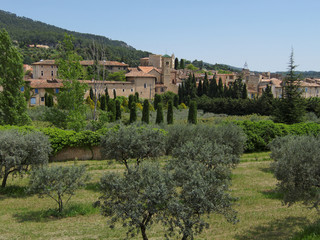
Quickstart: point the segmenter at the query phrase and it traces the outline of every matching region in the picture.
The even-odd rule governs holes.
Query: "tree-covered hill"
[[[83,57],[86,58],[88,47],[93,42],[101,44],[105,50],[108,60],[123,61],[133,66],[138,65],[140,58],[148,56],[149,52],[137,50],[122,41],[112,40],[106,37],[90,34],[79,33],[67,30],[51,25],[37,21],[24,17],[20,17],[14,14],[0,10],[0,29],[4,28],[9,34],[13,41],[17,41],[18,46],[21,48],[21,51],[24,56],[24,62],[29,63],[33,61],[38,61],[42,58],[50,58],[54,57],[56,53],[55,50],[59,41],[63,40],[66,33],[74,36],[75,40],[75,45],[78,49],[78,53]],[[28,49],[29,44],[41,44],[50,46],[50,49]]]

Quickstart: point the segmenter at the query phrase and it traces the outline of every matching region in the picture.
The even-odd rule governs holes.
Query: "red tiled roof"
[[[29,82],[30,83],[30,87],[34,89],[35,88],[43,89],[46,88],[59,88],[63,87],[63,85],[62,80],[52,80],[34,79],[29,79],[25,82]]]
[[[55,65],[55,60],[41,60],[38,62],[32,63],[32,65]]]
[[[156,77],[150,74],[146,73],[145,73],[141,71],[132,71],[128,73],[124,76],[129,77],[145,77],[154,78]]]
[[[138,66],[138,69],[143,72],[146,73],[148,73],[154,69],[154,67],[152,66]]]
[[[115,61],[99,61],[100,66],[101,65],[110,66],[119,66],[128,67],[129,65],[127,64]],[[94,61],[92,60],[83,60],[85,61],[80,61],[80,64],[86,66],[93,65],[94,63]]]

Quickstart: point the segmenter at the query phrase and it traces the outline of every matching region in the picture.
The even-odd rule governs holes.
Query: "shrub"
[[[310,205],[318,210],[320,196],[319,192],[320,188],[319,187],[320,175],[319,171],[320,167],[319,157],[320,151],[320,138],[312,136],[289,136],[291,135],[275,139],[270,145],[272,151],[271,156],[275,161],[272,165],[272,169],[274,170],[274,174],[278,181],[278,189],[284,196],[283,201],[285,204],[290,206],[299,201],[303,201],[305,205]]]

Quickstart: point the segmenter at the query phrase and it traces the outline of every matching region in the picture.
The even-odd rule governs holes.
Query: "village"
[[[156,94],[161,94],[170,91],[177,94],[179,85],[187,79],[190,74],[194,74],[198,85],[201,80],[203,82],[206,73],[198,73],[187,68],[183,69],[175,69],[175,55],[155,55],[153,54],[148,57],[140,59],[140,66],[136,67],[131,67],[125,63],[114,61],[100,61],[99,63],[108,73],[123,72],[125,75],[125,81],[106,81],[90,79],[81,80],[81,82],[86,83],[89,87],[85,97],[86,99],[89,94],[89,88],[95,89],[98,82],[100,87],[95,94],[104,94],[104,90],[107,88],[108,92],[111,96],[116,92],[117,96],[122,96],[127,97],[132,94],[139,93],[140,97],[146,99],[152,100]],[[24,65],[24,71],[28,73],[24,78],[30,88],[30,97],[29,106],[34,106],[45,105],[45,93],[49,91],[55,95],[60,91],[63,86],[63,82],[58,76],[58,67],[55,60],[42,60],[35,62],[31,65]],[[211,70],[207,72],[207,77],[210,82],[214,77],[218,83],[221,78],[223,85],[230,86],[237,78],[241,78],[247,87],[248,98],[252,99],[260,97],[267,86],[271,87],[272,93],[275,98],[282,98],[283,91],[282,83],[283,77],[278,74],[273,74],[269,72],[263,73],[250,72],[246,63],[241,72],[223,72]],[[305,78],[300,82],[301,96],[305,98],[315,97],[319,97],[320,83],[320,79]],[[83,67],[87,68],[94,65],[94,60],[85,60],[79,62]],[[23,86],[20,91],[25,91]]]

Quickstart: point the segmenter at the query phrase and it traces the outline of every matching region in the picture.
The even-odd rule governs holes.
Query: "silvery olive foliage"
[[[133,237],[140,232],[144,240],[148,239],[146,230],[155,222],[162,221],[165,217],[166,210],[174,192],[174,186],[169,173],[160,168],[157,163],[143,163],[138,167],[122,175],[115,173],[108,173],[103,176],[100,181],[103,194],[100,198],[102,211],[103,215],[110,217],[109,226],[113,229],[115,222],[122,222],[124,227],[128,227],[127,237]]]
[[[48,196],[54,200],[59,206],[58,211],[61,213],[64,207],[75,193],[76,190],[84,186],[87,181],[89,180],[89,176],[86,171],[86,166],[82,165],[78,166],[77,165],[64,167],[62,166],[57,166],[40,168],[32,172],[30,178],[30,182],[29,191],[32,193],[38,193],[39,197]]]
[[[295,203],[301,201],[305,204],[318,209],[320,201],[320,163],[319,159],[320,153],[320,138],[312,136],[289,136],[291,135],[276,139],[270,144],[271,152],[271,158],[275,160],[272,166],[275,176],[279,182],[277,187],[279,192],[283,193],[283,203],[289,206]]]
[[[2,181],[2,187],[5,187],[9,174],[22,176],[26,172],[31,168],[29,167],[35,168],[47,164],[51,150],[50,144],[47,136],[46,136],[40,132],[19,132],[16,130],[0,130],[0,162],[1,166],[0,171],[0,176],[3,180]]]
[[[127,169],[129,169],[128,162],[129,159],[136,159],[136,165],[139,165],[142,160],[148,158],[153,158],[161,156],[165,153],[165,136],[166,132],[160,129],[149,127],[151,126],[138,127],[134,125],[128,126],[122,126],[117,130],[109,131],[106,135],[101,138],[101,151],[102,155],[107,159],[115,159],[119,161],[125,165]]]

